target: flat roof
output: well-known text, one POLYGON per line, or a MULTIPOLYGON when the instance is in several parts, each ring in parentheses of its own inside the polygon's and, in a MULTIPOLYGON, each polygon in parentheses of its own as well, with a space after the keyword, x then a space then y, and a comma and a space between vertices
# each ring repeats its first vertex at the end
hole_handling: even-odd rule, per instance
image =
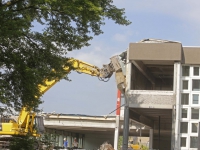
POLYGON ((159 63, 165 62, 165 65, 167 61, 170 65, 171 64, 176 61, 178 61, 182 63, 183 64, 196 65, 200 64, 200 47, 196 46, 182 46, 182 44, 178 42, 169 41, 165 40, 148 39, 145 41, 146 40, 142 40, 139 42, 135 43, 131 43, 129 44, 128 55, 128 59, 134 61, 159 61, 159 63))

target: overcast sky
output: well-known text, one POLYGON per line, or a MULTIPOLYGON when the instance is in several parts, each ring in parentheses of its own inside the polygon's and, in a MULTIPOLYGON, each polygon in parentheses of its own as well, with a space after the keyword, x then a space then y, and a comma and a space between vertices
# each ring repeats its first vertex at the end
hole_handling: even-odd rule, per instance
MULTIPOLYGON (((100 67, 104 64, 109 63, 109 58, 126 50, 130 42, 137 42, 143 39, 150 38, 170 40, 181 42, 183 46, 200 46, 200 4, 200 0, 175 0, 177 1, 169 0, 164 1, 154 0, 114 0, 115 5, 120 8, 125 8, 127 18, 133 23, 128 26, 119 26, 109 19, 102 28, 105 33, 95 38, 90 42, 91 46, 69 53, 70 56, 100 67)), ((75 72, 71 72, 69 77, 72 81, 70 82, 62 80, 43 95, 42 100, 45 102, 39 108, 43 108, 44 112, 52 112, 70 114, 101 115, 106 115, 116 108, 116 97, 117 91, 114 76, 106 83, 98 80, 98 78, 89 76, 90 75, 79 74, 75 72)))

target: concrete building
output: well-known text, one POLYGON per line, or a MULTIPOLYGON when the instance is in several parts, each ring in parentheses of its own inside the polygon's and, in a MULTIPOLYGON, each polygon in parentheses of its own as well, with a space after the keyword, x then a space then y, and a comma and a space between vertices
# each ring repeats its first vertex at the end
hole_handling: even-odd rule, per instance
MULTIPOLYGON (((128 144, 128 136, 142 136, 149 137, 149 143, 150 149, 169 150, 197 150, 200 142, 198 141, 200 105, 199 99, 200 89, 200 47, 185 47, 179 42, 160 40, 154 40, 149 39, 134 43, 130 43, 127 52, 126 77, 126 89, 125 93, 126 101, 124 116, 124 126, 121 120, 120 135, 124 135, 124 140, 123 145, 128 144), (138 128, 141 132, 138 132, 138 128)), ((62 146, 62 138, 67 137, 71 143, 74 137, 78 137, 80 142, 81 147, 88 149, 94 149, 107 139, 112 143, 114 139, 115 121, 115 117, 110 117, 106 120, 103 116, 99 117, 79 116, 73 116, 71 119, 70 116, 53 116, 46 119, 45 126, 50 132, 59 133, 57 142, 58 146, 62 146), (94 142, 94 146, 90 144, 94 142)))
MULTIPOLYGON (((56 147, 63 147, 63 138, 67 138, 69 147, 72 147, 73 139, 76 138, 79 144, 79 148, 82 148, 88 150, 97 150, 100 146, 102 144, 107 141, 113 146, 114 146, 114 137, 116 125, 116 116, 106 116, 108 117, 100 116, 96 116, 65 114, 43 114, 44 118, 44 123, 46 132, 50 135, 51 135, 53 144, 56 147)), ((147 138, 142 138, 148 136, 149 131, 149 127, 134 121, 130 120, 129 125, 129 135, 135 137, 135 140, 140 141, 143 145, 147 145, 148 143, 147 138)), ((120 117, 119 128, 119 135, 123 135, 123 116, 120 117)))
MULTIPOLYGON (((182 44, 178 42, 146 39, 137 43, 130 43, 127 52, 126 80, 126 96, 128 104, 127 103, 128 112, 125 111, 125 116, 150 127, 151 129, 149 133, 151 138, 150 143, 152 149, 167 150, 197 150, 198 142, 198 132, 199 118, 200 104, 199 100, 200 88, 200 47, 188 47, 182 46, 182 44)), ((127 124, 129 119, 125 119, 126 128, 128 128, 127 124)))

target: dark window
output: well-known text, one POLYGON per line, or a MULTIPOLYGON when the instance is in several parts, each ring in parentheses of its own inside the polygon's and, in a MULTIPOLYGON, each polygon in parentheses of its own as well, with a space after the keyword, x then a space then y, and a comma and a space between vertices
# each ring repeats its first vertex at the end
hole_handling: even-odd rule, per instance
POLYGON ((200 80, 192 80, 192 90, 195 91, 200 91, 200 80))
POLYGON ((181 122, 180 131, 180 133, 188 133, 188 122, 181 122))
POLYGON ((184 105, 188 105, 189 103, 189 94, 187 93, 182 93, 181 96, 181 104, 184 105))
POLYGON ((189 76, 189 72, 190 68, 189 66, 183 66, 182 69, 182 76, 189 76))
POLYGON ((193 70, 194 68, 193 73, 194 76, 199 76, 199 67, 194 67, 193 70))

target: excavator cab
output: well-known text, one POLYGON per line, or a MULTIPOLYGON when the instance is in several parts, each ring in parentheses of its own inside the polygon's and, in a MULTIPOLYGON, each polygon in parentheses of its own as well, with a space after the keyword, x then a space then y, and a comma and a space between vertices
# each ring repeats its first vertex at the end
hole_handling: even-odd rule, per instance
MULTIPOLYGON (((37 137, 44 133, 45 131, 44 123, 43 121, 43 117, 41 116, 35 116, 35 115, 31 113, 27 116, 29 116, 27 120, 28 123, 26 124, 29 125, 24 127, 28 127, 31 132, 32 135, 37 137), (34 122, 34 125, 31 123, 34 122)), ((5 116, 1 116, 0 119, 0 132, 4 132, 5 130, 5 125, 3 124, 6 124, 6 126, 13 125, 11 126, 18 124, 17 122, 18 118, 14 116, 10 118, 9 118, 5 116)), ((6 135, 0 135, 0 149, 7 148, 9 147, 11 141, 13 140, 13 136, 8 134, 4 134, 6 135)), ((12 134, 17 136, 19 136, 20 139, 20 135, 24 135, 24 132, 17 132, 16 134, 14 133, 12 134)), ((39 143, 36 139, 34 145, 37 149, 38 145, 39 147, 39 143)), ((23 126, 21 129, 22 130, 26 130, 23 126)))
POLYGON ((46 131, 45 130, 43 118, 42 116, 36 116, 35 119, 35 128, 37 131, 37 133, 42 134, 46 131))

